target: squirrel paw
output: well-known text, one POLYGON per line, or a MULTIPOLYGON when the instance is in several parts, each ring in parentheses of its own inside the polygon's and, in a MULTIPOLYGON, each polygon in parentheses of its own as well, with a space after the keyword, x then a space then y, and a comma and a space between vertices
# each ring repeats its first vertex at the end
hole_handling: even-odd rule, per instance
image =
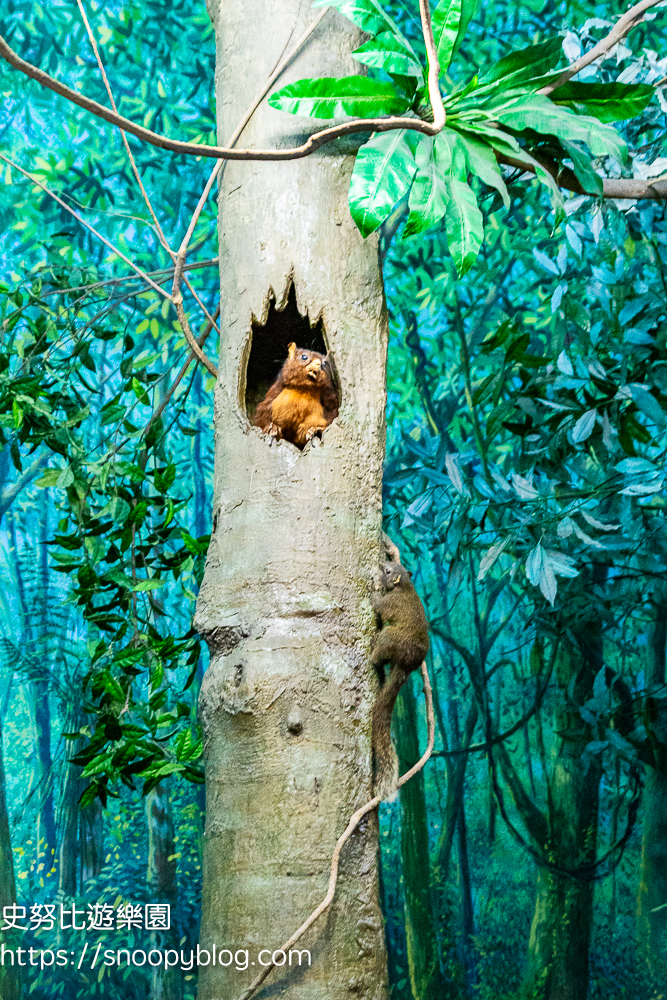
POLYGON ((322 431, 327 428, 323 426, 313 426, 308 429, 305 435, 305 442, 311 441, 311 440, 316 437, 321 440, 322 431))

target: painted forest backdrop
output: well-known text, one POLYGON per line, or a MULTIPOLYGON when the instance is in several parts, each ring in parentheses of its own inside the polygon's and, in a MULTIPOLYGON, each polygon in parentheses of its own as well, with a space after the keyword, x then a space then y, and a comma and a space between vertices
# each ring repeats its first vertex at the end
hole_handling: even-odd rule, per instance
MULTIPOLYGON (((498 194, 482 197, 486 236, 476 265, 457 279, 443 226, 401 242, 404 205, 383 226, 381 245, 391 327, 385 484, 386 528, 412 572, 431 621, 437 732, 435 759, 381 813, 382 889, 393 998, 539 998, 660 1000, 667 982, 667 731, 666 650, 667 210, 662 201, 601 203, 593 196, 568 196, 560 222, 539 183, 509 175, 511 207, 498 194)), ((0 162, 0 512, 0 702, 6 819, 0 815, 0 890, 3 906, 79 900, 78 906, 169 899, 176 917, 171 937, 189 947, 197 940, 203 804, 196 699, 207 658, 190 624, 208 540, 212 470, 212 378, 187 362, 188 347, 165 301, 6 160, 0 162), (100 570, 114 555, 130 554, 133 572, 100 570)), ((124 150, 107 127, 76 109, 54 115, 57 99, 0 63, 0 151, 55 190, 161 284, 171 280, 171 262, 138 199, 124 150)), ((214 142, 214 41, 204 4, 191 0, 89 4, 91 19, 125 114, 169 136, 214 142)), ((469 28, 458 65, 488 67, 506 52, 560 35, 568 62, 605 33, 623 4, 484 1, 469 28)), ((643 113, 625 126, 635 177, 658 177, 667 171, 664 12, 659 6, 587 79, 652 84, 656 94, 643 113)), ((23 56, 102 102, 106 98, 78 11, 74 4, 4 0, 0 31, 23 56)), ((53 970, 25 975, 22 995, 40 998, 195 998, 195 974, 164 984, 157 973, 53 970)), ((187 225, 208 172, 206 165, 135 144, 138 166, 167 232, 187 225)), ((215 202, 210 199, 194 235, 198 262, 187 274, 212 314, 217 306, 215 202)), ((403 771, 414 762, 424 741, 418 684, 406 687, 397 706, 395 732, 403 771)), ((421 32, 411 4, 391 3, 392 15, 417 48, 421 32)), ((49 931, 23 931, 23 946, 44 947, 49 931)))

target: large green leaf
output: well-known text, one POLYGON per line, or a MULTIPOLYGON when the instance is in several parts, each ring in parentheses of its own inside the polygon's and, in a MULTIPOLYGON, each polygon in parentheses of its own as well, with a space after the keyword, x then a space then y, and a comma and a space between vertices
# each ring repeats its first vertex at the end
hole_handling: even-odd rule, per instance
POLYGON ((378 228, 387 217, 393 207, 408 191, 416 170, 415 151, 418 140, 417 132, 405 130, 396 130, 376 134, 358 151, 352 175, 348 198, 352 217, 365 238, 378 228))
POLYGON ((432 15, 432 27, 441 73, 445 72, 451 63, 460 25, 462 9, 462 0, 441 0, 432 15))
POLYGON ((424 82, 423 69, 411 50, 406 49, 400 38, 388 31, 382 31, 374 38, 366 42, 352 53, 353 58, 368 66, 385 71, 386 73, 417 78, 418 85, 422 86, 424 82))
POLYGON ((623 162, 627 157, 627 147, 624 140, 615 129, 590 116, 578 115, 566 108, 556 105, 544 95, 533 93, 513 97, 503 103, 485 104, 485 110, 492 110, 493 116, 502 124, 516 131, 531 129, 541 134, 549 134, 565 140, 584 143, 595 156, 612 155, 623 162))
POLYGON ((268 102, 274 108, 294 114, 325 119, 345 116, 364 117, 400 114, 408 108, 406 96, 395 89, 393 83, 356 75, 342 78, 303 79, 287 86, 271 95, 268 102))
POLYGON ((597 174, 593 167, 590 159, 578 144, 561 139, 561 144, 572 160, 575 173, 583 188, 589 194, 599 196, 603 194, 603 181, 599 174, 597 174))
POLYGON ((440 0, 432 15, 432 28, 437 51, 441 74, 447 70, 465 34, 468 25, 476 10, 477 0, 440 0))
POLYGON ((512 84, 541 76, 555 67, 562 55, 562 39, 559 35, 547 41, 511 52, 496 63, 481 78, 484 83, 510 78, 512 84))
POLYGON ((468 168, 465 147, 458 134, 444 129, 436 138, 442 143, 448 144, 451 152, 451 158, 447 181, 450 193, 446 213, 446 226, 449 251, 453 259, 459 276, 464 275, 473 264, 479 252, 484 234, 483 220, 474 194, 467 181, 468 168))
POLYGON ((586 83, 570 80, 551 95, 551 99, 554 103, 561 104, 588 112, 601 121, 607 123, 632 118, 641 113, 649 103, 655 92, 654 87, 648 84, 626 84, 614 82, 606 83, 586 83))
POLYGON ((501 194, 505 207, 510 207, 510 199, 505 182, 500 171, 496 157, 492 149, 482 141, 461 135, 460 140, 464 147, 469 170, 487 185, 495 188, 501 194))
POLYGON ((409 42, 402 34, 399 28, 386 12, 378 0, 314 0, 313 7, 334 7, 344 16, 368 34, 374 35, 387 31, 400 40, 404 48, 408 51, 418 60, 409 42))
POLYGON ((522 163, 534 170, 538 179, 547 187, 556 216, 557 225, 564 217, 564 207, 561 193, 553 177, 539 161, 535 160, 526 150, 521 147, 515 137, 490 126, 482 121, 471 123, 452 123, 452 127, 461 132, 464 137, 470 137, 477 141, 484 141, 493 149, 522 163))
POLYGON ((444 216, 449 198, 447 179, 451 165, 452 155, 450 144, 441 140, 441 133, 434 137, 422 136, 417 147, 415 158, 417 169, 410 193, 409 204, 410 213, 402 235, 404 239, 423 231, 436 224, 444 216))

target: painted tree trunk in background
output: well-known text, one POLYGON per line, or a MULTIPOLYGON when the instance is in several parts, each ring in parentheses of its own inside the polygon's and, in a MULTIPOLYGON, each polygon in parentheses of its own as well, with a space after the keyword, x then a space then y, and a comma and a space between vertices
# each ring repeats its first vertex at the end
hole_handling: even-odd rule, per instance
MULTIPOLYGON (((180 937, 177 898, 177 869, 173 819, 170 799, 166 786, 162 783, 148 793, 146 800, 146 812, 148 832, 147 883, 150 902, 169 904, 171 918, 169 930, 152 936, 152 946, 161 949, 178 948, 180 937)), ((152 969, 150 1000, 179 1000, 182 994, 180 969, 172 967, 167 970, 161 965, 152 969)))
MULTIPOLYGON (((0 725, 0 907, 9 906, 16 902, 16 888, 13 855, 6 796, 6 784, 2 738, 2 729, 0 725)), ((6 965, 0 965, 0 997, 4 1000, 19 1000, 21 995, 20 972, 18 967, 10 965, 8 960, 6 965)), ((0 947, 15 948, 21 943, 17 939, 21 932, 0 932, 0 947)))
POLYGON ((656 606, 656 616, 652 631, 647 674, 647 693, 646 716, 652 732, 656 766, 646 768, 643 798, 642 853, 638 906, 637 937, 639 949, 657 986, 664 982, 667 968, 667 696, 665 691, 667 639, 667 602, 663 601, 656 606))
MULTIPOLYGON (((104 824, 101 804, 98 799, 84 808, 80 806, 79 801, 87 783, 81 776, 82 768, 76 764, 66 763, 58 810, 58 828, 60 832, 59 855, 59 888, 65 895, 73 897, 85 891, 86 882, 100 874, 104 863, 104 824)), ((69 710, 64 731, 76 731, 83 725, 85 717, 79 704, 73 704, 69 710)), ((66 744, 66 756, 71 757, 81 749, 80 742, 66 744)))
MULTIPOLYGON (((78 882, 77 878, 80 854, 78 836, 80 812, 79 799, 84 786, 80 776, 81 768, 69 763, 64 765, 64 777, 59 805, 59 826, 60 834, 59 857, 59 889, 64 895, 72 897, 76 895, 78 882)), ((68 744, 68 757, 71 753, 71 744, 68 744)), ((74 731, 72 726, 67 731, 74 731)))
MULTIPOLYGON (((407 954, 411 988, 414 1000, 443 1000, 446 994, 439 962, 437 937, 430 882, 428 827, 423 772, 419 773, 401 789, 401 846, 404 883, 407 954)), ((415 764, 420 755, 417 720, 417 710, 412 681, 408 681, 400 692, 394 712, 397 743, 401 774, 415 764)))
MULTIPOLYGON (((371 796, 370 708, 377 682, 367 660, 374 623, 368 594, 379 563, 387 328, 376 242, 363 242, 350 217, 346 198, 353 161, 348 152, 330 147, 318 155, 287 163, 227 163, 220 193, 221 346, 216 397, 216 439, 213 532, 195 620, 208 641, 212 660, 203 680, 200 705, 205 741, 207 798, 201 947, 277 949, 325 896, 333 847, 355 809, 371 796), (277 444, 249 424, 248 411, 262 396, 286 356, 288 341, 322 348, 322 338, 333 353, 341 384, 340 418, 301 452, 285 440, 277 444), (291 273, 299 311, 323 322, 321 334, 287 306, 291 273), (269 309, 272 291, 284 313, 269 309)), ((311 968, 286 967, 273 973, 274 991, 289 987, 291 999, 384 998, 386 965, 376 869, 377 820, 371 815, 344 849, 336 898, 331 909, 297 946, 312 952, 311 968)), ((211 1, 208 7, 216 28, 219 138, 226 140, 281 56, 315 16, 302 0, 248 0, 244 4, 211 1)), ((279 82, 311 76, 350 75, 360 68, 348 55, 360 37, 332 11, 279 82)), ((300 122, 263 105, 241 136, 245 146, 291 146, 300 122)), ((259 965, 244 974, 218 965, 200 970, 199 1000, 231 999, 259 972, 259 965)))
POLYGON ((35 784, 39 786, 38 793, 39 809, 37 819, 37 838, 38 850, 46 856, 42 858, 48 871, 54 864, 56 844, 51 743, 51 713, 49 699, 50 678, 47 673, 51 658, 48 638, 49 632, 48 625, 50 606, 48 551, 46 543, 49 537, 49 511, 47 494, 41 490, 40 503, 41 508, 40 527, 39 566, 40 585, 38 592, 39 623, 34 623, 34 614, 27 617, 33 619, 31 629, 34 633, 34 653, 36 660, 44 674, 36 679, 33 688, 36 749, 36 763, 35 784))
MULTIPOLYGON (((561 707, 555 718, 555 731, 568 734, 558 747, 549 779, 552 803, 550 812, 551 842, 542 844, 555 864, 570 870, 592 861, 596 855, 601 765, 598 758, 584 754, 585 745, 592 739, 591 728, 582 718, 577 708, 591 696, 595 677, 602 663, 602 638, 599 625, 591 623, 588 634, 580 637, 580 647, 563 650, 559 657, 558 681, 562 694, 561 707)), ((536 994, 546 1000, 586 1000, 589 981, 589 953, 595 883, 589 879, 575 877, 541 868, 538 875, 536 902, 529 943, 528 970, 525 995, 531 998, 536 994)))
POLYGON ((45 865, 47 870, 53 866, 56 846, 52 766, 51 745, 51 718, 48 683, 41 680, 33 683, 35 742, 35 779, 36 795, 39 806, 37 816, 37 840, 40 859, 45 865))
POLYGON ((104 863, 104 827, 103 812, 101 802, 97 799, 80 811, 80 830, 79 837, 81 864, 81 879, 82 887, 85 887, 86 882, 100 874, 104 863))

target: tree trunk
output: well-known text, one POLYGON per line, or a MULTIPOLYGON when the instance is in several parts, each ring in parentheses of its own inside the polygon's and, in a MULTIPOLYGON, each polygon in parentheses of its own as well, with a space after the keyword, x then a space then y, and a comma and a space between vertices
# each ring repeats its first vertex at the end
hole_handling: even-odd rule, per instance
MULTIPOLYGON (((6 785, 2 739, 2 729, 0 724, 0 914, 4 906, 10 906, 16 902, 16 890, 13 855, 6 796, 6 785)), ((7 956, 7 962, 0 965, 0 997, 4 1000, 19 1000, 21 994, 20 971, 16 965, 11 965, 7 956)), ((14 949, 21 945, 21 931, 0 931, 0 949, 3 945, 7 948, 14 949)))
MULTIPOLYGON (((178 948, 180 936, 178 924, 177 889, 177 868, 175 855, 174 830, 170 798, 164 785, 160 784, 146 796, 146 809, 148 837, 147 882, 150 902, 169 904, 170 908, 170 929, 151 936, 151 946, 161 950, 178 948)), ((181 1000, 181 970, 173 966, 167 970, 161 965, 152 968, 150 1000, 181 1000)))
POLYGON ((38 801, 37 826, 37 834, 38 854, 47 871, 53 867, 54 863, 56 845, 51 748, 51 719, 49 701, 49 690, 48 681, 38 680, 33 683, 35 740, 36 753, 35 782, 37 789, 36 796, 38 801))
POLYGON ((473 982, 475 971, 474 934, 474 909, 472 895, 472 886, 467 841, 467 830, 464 804, 462 803, 458 818, 458 855, 460 906, 459 960, 464 971, 468 988, 473 982))
MULTIPOLYGON (((77 875, 79 863, 80 849, 78 834, 80 813, 79 799, 83 788, 79 767, 70 763, 64 763, 64 777, 60 802, 59 813, 60 846, 59 857, 59 889, 65 896, 74 897, 77 892, 77 875)), ((67 746, 70 752, 71 744, 67 746)))
POLYGON ((657 605, 651 639, 649 667, 647 674, 647 712, 657 749, 655 767, 647 767, 643 797, 643 822, 641 866, 638 899, 637 935, 639 949, 656 984, 663 982, 667 967, 667 878, 667 750, 667 699, 665 695, 667 630, 667 603, 663 602, 657 605))
MULTIPOLYGON (((404 882, 406 934, 409 975, 414 1000, 442 1000, 444 988, 439 962, 437 936, 431 894, 430 881, 428 826, 424 788, 423 771, 419 773, 400 790, 402 815, 401 826, 401 842, 404 882)), ((417 723, 417 711, 413 685, 410 679, 400 692, 394 713, 401 774, 413 766, 420 757, 417 723)))
MULTIPOLYGON (((235 997, 260 970, 257 952, 278 949, 325 896, 333 847, 355 809, 371 797, 370 710, 377 681, 367 659, 374 622, 369 595, 379 560, 387 330, 376 240, 362 241, 346 206, 353 157, 330 147, 316 155, 287 163, 227 163, 220 189, 221 349, 216 395, 216 446, 212 538, 195 622, 210 644, 211 662, 203 681, 200 704, 205 743, 207 803, 201 947, 248 948, 255 967, 244 973, 218 965, 200 971, 199 1000, 235 997), (248 416, 279 370, 292 340, 300 347, 330 348, 341 380, 340 418, 301 451, 287 441, 275 442, 250 425, 248 416)), ((377 816, 369 816, 344 849, 334 904, 296 946, 311 951, 312 965, 289 962, 272 974, 273 990, 289 988, 291 999, 385 998, 386 963, 376 870, 377 816)), ((208 4, 216 28, 219 138, 225 141, 278 60, 316 15, 299 0, 248 0, 244 3, 208 4)), ((281 85, 308 76, 350 75, 360 68, 349 56, 361 36, 332 11, 280 80, 281 85)), ((301 122, 262 105, 242 135, 244 146, 291 146, 301 122)))
POLYGON ((102 806, 99 799, 95 799, 92 803, 80 810, 80 832, 81 882, 84 889, 86 882, 100 874, 104 863, 104 823, 102 806))
MULTIPOLYGON (((586 641, 581 640, 581 651, 567 649, 559 657, 558 682, 562 692, 562 708, 557 712, 554 727, 559 733, 568 733, 556 752, 551 774, 552 806, 550 814, 551 842, 537 846, 550 848, 549 854, 554 863, 566 869, 573 869, 594 859, 596 854, 601 766, 599 759, 584 755, 584 748, 592 737, 590 727, 583 721, 577 706, 590 697, 595 676, 602 662, 600 629, 592 625, 586 641), (575 677, 574 690, 564 696, 575 677)), ((536 903, 530 934, 525 996, 531 1000, 586 1000, 589 978, 589 952, 595 883, 589 879, 578 878, 541 868, 538 875, 536 903)))

